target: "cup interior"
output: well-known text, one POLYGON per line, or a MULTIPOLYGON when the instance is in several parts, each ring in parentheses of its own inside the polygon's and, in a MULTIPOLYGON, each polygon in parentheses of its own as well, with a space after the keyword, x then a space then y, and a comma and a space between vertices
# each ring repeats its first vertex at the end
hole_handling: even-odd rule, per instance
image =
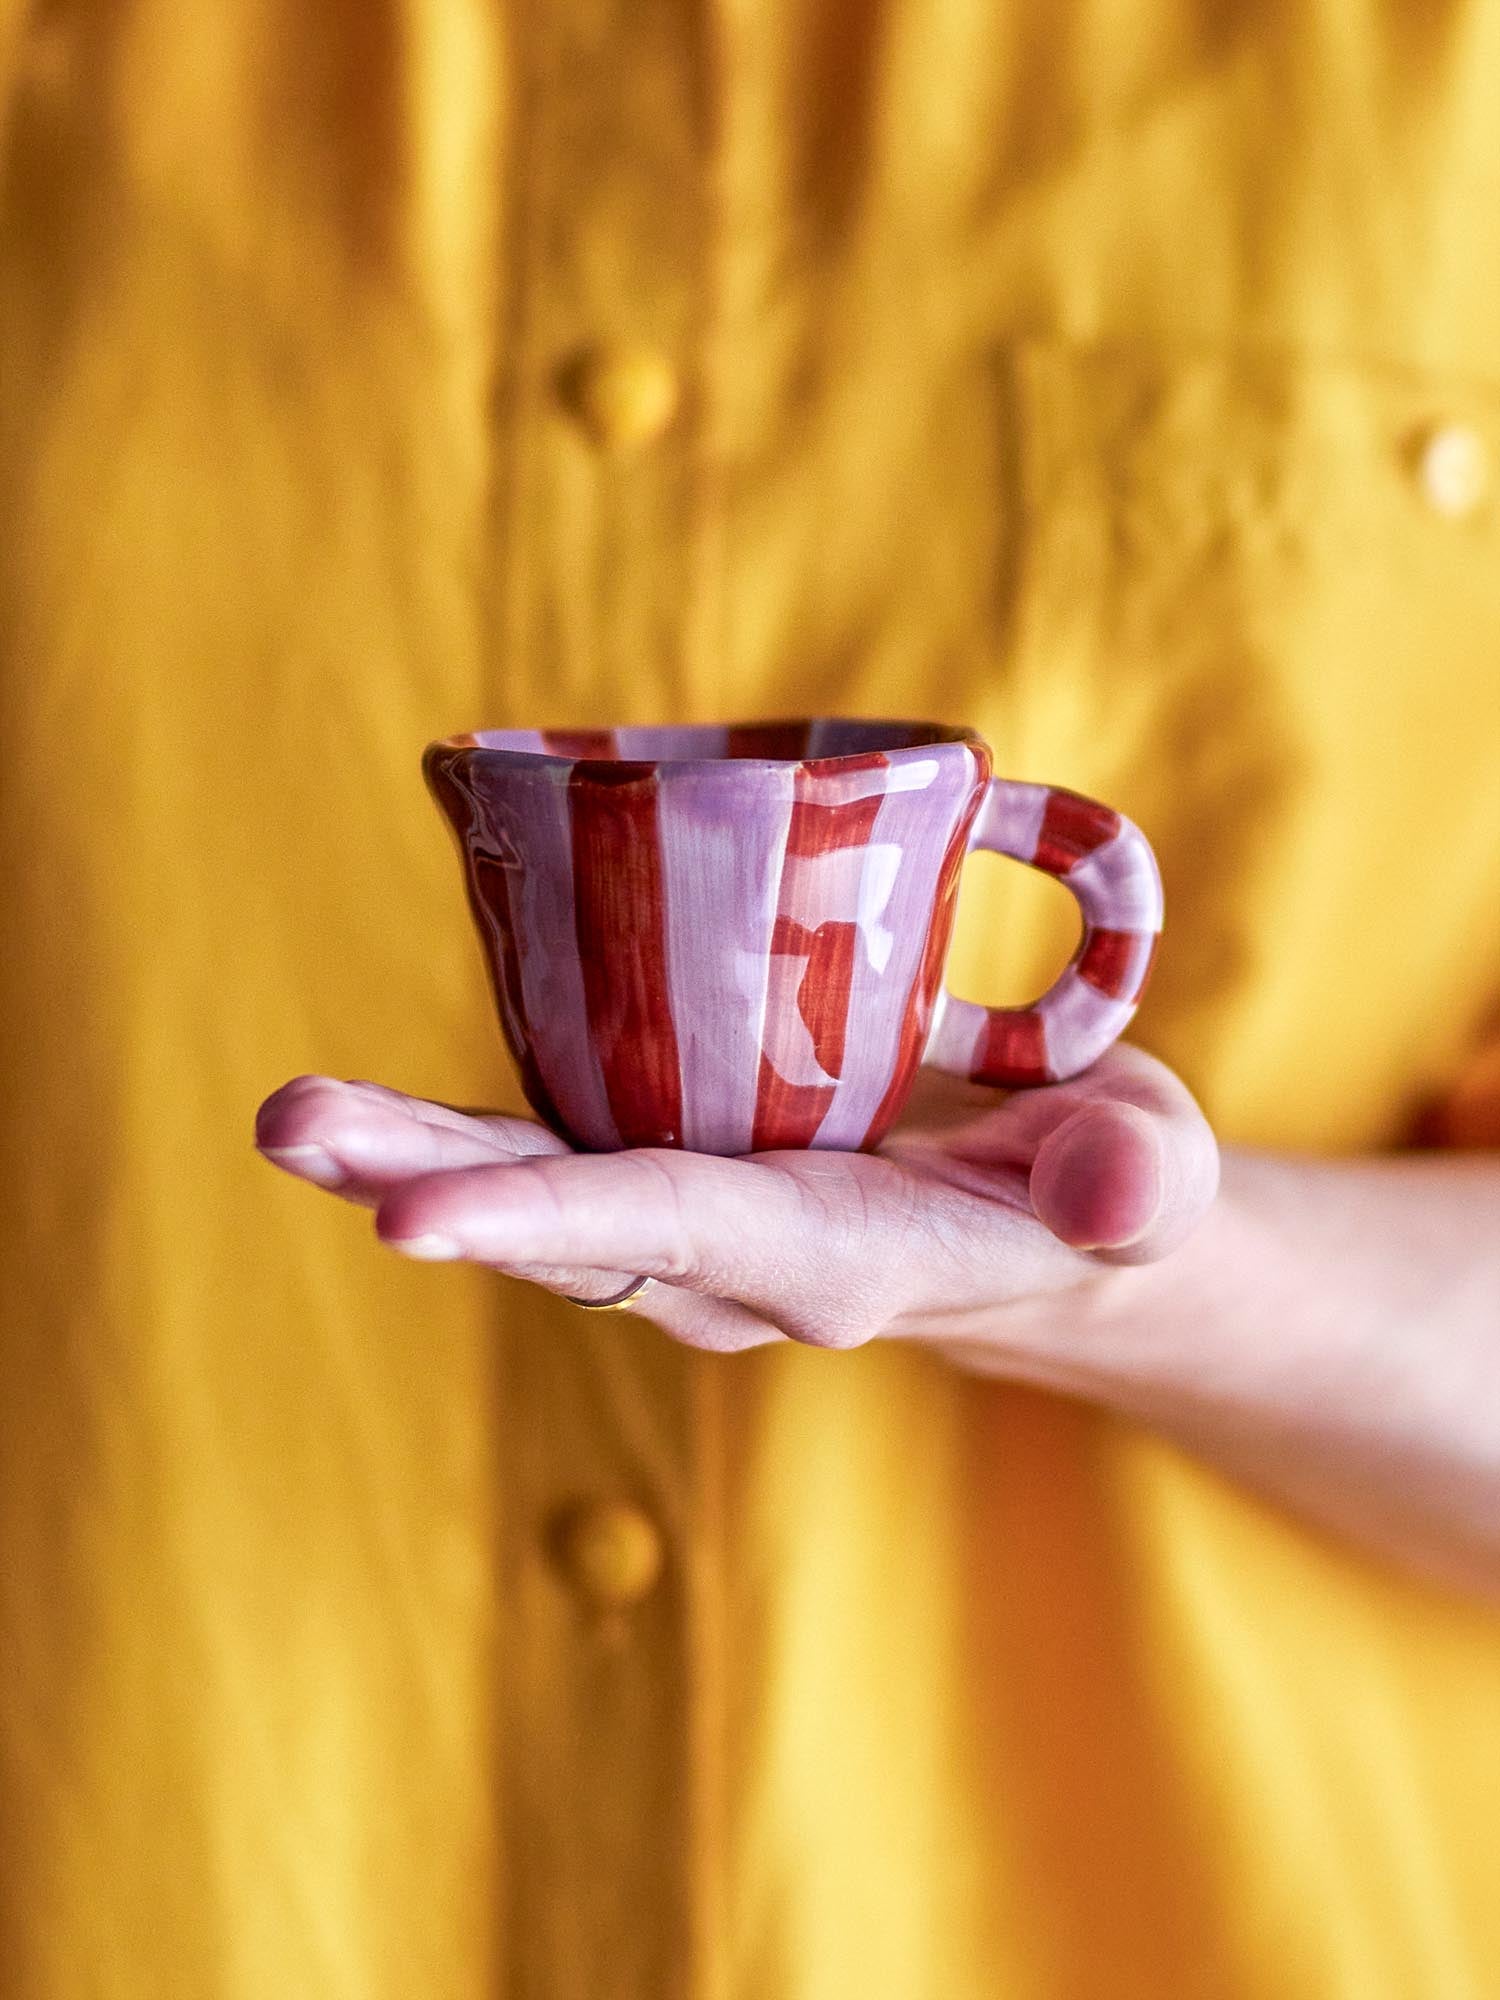
POLYGON ((946 743, 978 741, 972 730, 919 721, 860 718, 797 718, 741 724, 698 724, 627 726, 606 729, 484 730, 449 738, 433 748, 480 750, 557 758, 569 761, 680 763, 723 762, 833 762, 843 758, 888 754, 946 743))

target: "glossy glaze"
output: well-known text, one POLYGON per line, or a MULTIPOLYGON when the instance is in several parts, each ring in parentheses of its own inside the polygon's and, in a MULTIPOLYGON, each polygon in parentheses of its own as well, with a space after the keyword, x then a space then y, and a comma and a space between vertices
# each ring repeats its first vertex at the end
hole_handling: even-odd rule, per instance
POLYGON ((1084 1068, 1122 1030, 1142 992, 1161 918, 1160 883, 1143 836, 1111 811, 1065 792, 990 780, 990 751, 973 733, 918 723, 822 720, 754 725, 559 732, 479 732, 428 746, 423 770, 457 837, 504 1027, 530 1102, 562 1135, 591 1150, 663 1145, 726 1154, 794 1147, 868 1148, 878 1143, 903 1104, 922 1056, 982 1083, 1037 1083, 1084 1068), (1059 983, 1033 1009, 989 1010, 939 994, 963 856, 974 845, 989 846, 1064 878, 1085 910, 1085 938, 1059 983))

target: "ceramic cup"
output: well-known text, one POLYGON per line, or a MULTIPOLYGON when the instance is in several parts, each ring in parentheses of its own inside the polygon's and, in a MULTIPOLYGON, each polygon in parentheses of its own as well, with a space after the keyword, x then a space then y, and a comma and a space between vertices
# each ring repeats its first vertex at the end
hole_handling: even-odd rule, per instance
POLYGON ((741 726, 636 727, 604 732, 485 731, 429 745, 423 772, 456 835, 504 1029, 532 1106, 561 1135, 587 1150, 666 1145, 728 1155, 783 1148, 876 1146, 903 1105, 920 1061, 984 1084, 1014 1087, 1067 1078, 1091 1064, 1126 1028, 1146 982, 1163 916, 1159 872, 1144 836, 1114 811, 1065 790, 992 778, 990 748, 973 732, 924 723, 830 719, 741 726), (953 997, 941 985, 963 857, 977 847, 1005 854, 1064 881, 1084 917, 1079 949, 1050 991, 1030 1008, 991 1009, 953 997))

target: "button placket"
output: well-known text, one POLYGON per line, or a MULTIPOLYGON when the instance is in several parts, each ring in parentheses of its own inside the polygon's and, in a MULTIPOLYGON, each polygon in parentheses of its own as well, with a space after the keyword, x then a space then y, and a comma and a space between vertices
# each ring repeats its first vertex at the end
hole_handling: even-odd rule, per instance
MULTIPOLYGON (((565 0, 526 11, 525 151, 509 163, 524 296, 510 304, 518 340, 505 361, 504 505, 499 512, 496 671, 527 692, 519 723, 564 725, 690 714, 701 596, 691 559, 703 499, 696 455, 711 174, 705 17, 698 0, 565 0)), ((704 1362, 648 1328, 580 1315, 537 1292, 507 1288, 503 1307, 498 1448, 504 1540, 501 1811, 509 1824, 505 1993, 619 1992, 679 2000, 702 1994, 712 1931, 702 1912, 705 1870, 702 1488, 713 1472, 704 1439, 704 1362), (624 1820, 652 1835, 621 1845, 624 1820)))

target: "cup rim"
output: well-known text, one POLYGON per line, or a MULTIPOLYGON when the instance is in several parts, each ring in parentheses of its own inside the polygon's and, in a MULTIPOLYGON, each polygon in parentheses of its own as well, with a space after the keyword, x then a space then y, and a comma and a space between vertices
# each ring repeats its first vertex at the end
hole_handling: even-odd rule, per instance
POLYGON ((873 743, 856 750, 805 756, 736 756, 716 755, 688 757, 578 755, 554 748, 483 744, 479 736, 494 733, 551 735, 584 734, 575 730, 460 732, 428 742, 423 754, 424 764, 438 759, 495 762, 503 764, 570 767, 582 763, 603 772, 648 764, 659 773, 797 768, 823 774, 861 765, 877 752, 890 763, 903 764, 930 756, 936 751, 960 746, 988 754, 987 741, 975 728, 920 719, 851 715, 847 716, 781 716, 723 723, 631 724, 610 725, 611 730, 638 727, 687 729, 703 733, 808 728, 827 722, 843 722, 896 733, 922 733, 919 740, 888 747, 873 743))

